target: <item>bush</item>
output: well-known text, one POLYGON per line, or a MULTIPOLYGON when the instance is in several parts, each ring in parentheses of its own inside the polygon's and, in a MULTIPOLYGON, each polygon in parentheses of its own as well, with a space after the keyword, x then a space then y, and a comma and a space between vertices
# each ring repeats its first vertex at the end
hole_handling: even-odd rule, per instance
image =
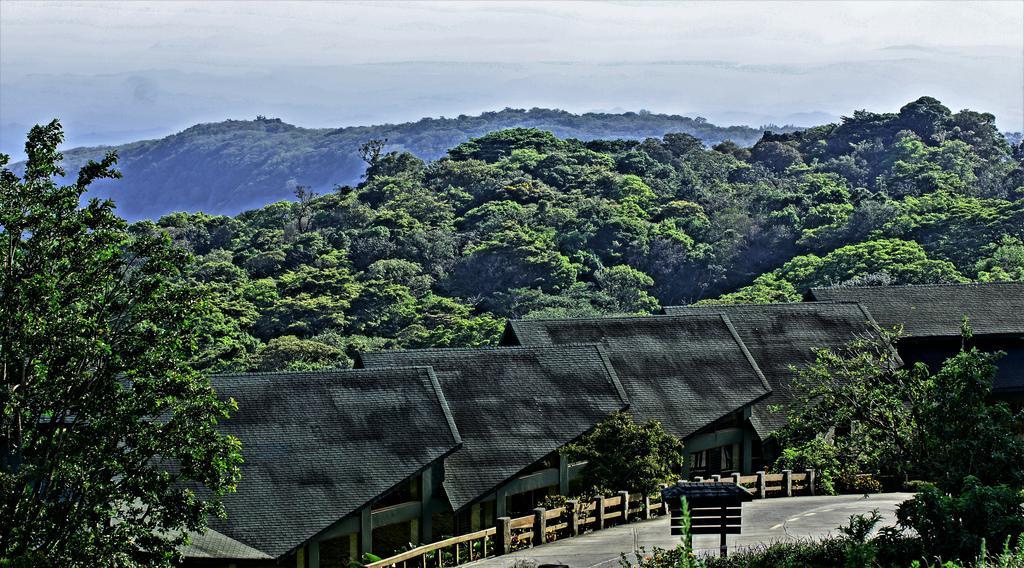
POLYGON ((672 479, 683 466, 685 457, 681 441, 665 431, 660 423, 652 420, 638 425, 629 414, 618 412, 603 421, 591 432, 562 450, 567 460, 589 462, 579 477, 574 480, 574 494, 600 494, 604 495, 623 490, 635 491, 645 495, 653 494, 661 484, 672 479))
POLYGON ((974 558, 986 543, 1003 543, 1018 539, 1024 532, 1024 493, 1004 485, 994 486, 983 486, 976 478, 968 477, 959 495, 948 495, 934 487, 925 487, 915 498, 900 505, 897 511, 897 517, 901 526, 912 529, 919 535, 925 552, 931 557, 956 560, 974 558))

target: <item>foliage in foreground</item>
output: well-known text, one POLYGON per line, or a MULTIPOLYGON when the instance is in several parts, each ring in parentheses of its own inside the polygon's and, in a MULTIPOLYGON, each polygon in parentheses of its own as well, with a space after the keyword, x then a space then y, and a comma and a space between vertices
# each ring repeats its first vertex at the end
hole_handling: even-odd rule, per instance
POLYGON ((193 356, 211 306, 183 277, 190 258, 163 233, 133 230, 113 213, 113 204, 94 200, 80 208, 79 199, 94 180, 116 177, 113 154, 80 170, 76 183, 58 187, 53 178, 60 173, 62 130, 58 122, 32 129, 26 147, 29 162, 21 180, 6 168, 8 157, 0 155, 0 333, 0 405, 3 411, 0 421, 0 566, 169 566, 186 531, 203 529, 207 515, 220 512, 216 496, 232 489, 238 477, 238 441, 219 435, 214 426, 227 415, 232 405, 218 399, 204 376, 186 364, 193 356), (184 486, 204 486, 202 496, 184 486))
POLYGON ((989 401, 999 353, 984 353, 971 345, 971 330, 965 321, 962 351, 945 361, 939 371, 932 373, 922 363, 910 369, 896 368, 895 353, 886 341, 861 340, 839 351, 821 350, 815 363, 797 372, 792 387, 797 399, 789 406, 787 426, 776 434, 784 450, 778 464, 793 468, 814 467, 820 472, 824 489, 831 490, 839 479, 861 472, 933 481, 946 493, 960 493, 969 475, 988 485, 1005 483, 1017 489, 1024 487, 1024 441, 1016 436, 1024 416, 1014 416, 1006 403, 989 401))
POLYGON ((1024 568, 1024 534, 1016 539, 1004 539, 1001 547, 990 547, 983 542, 962 556, 936 556, 926 551, 918 538, 900 532, 890 527, 882 527, 873 538, 869 536, 881 519, 877 512, 864 516, 852 516, 848 525, 839 528, 840 535, 816 540, 808 539, 755 546, 731 553, 727 558, 696 555, 685 541, 672 550, 654 548, 649 552, 643 549, 636 551, 636 562, 623 555, 621 565, 625 568, 895 568, 1024 568))

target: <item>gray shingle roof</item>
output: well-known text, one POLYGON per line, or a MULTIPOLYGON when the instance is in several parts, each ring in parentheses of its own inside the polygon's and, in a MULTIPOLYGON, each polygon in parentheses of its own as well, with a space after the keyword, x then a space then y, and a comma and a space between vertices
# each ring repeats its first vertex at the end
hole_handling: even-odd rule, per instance
POLYGON ((461 448, 445 460, 445 490, 454 510, 460 510, 494 491, 499 485, 586 432, 611 413, 628 407, 621 388, 604 353, 596 345, 577 345, 563 348, 431 349, 361 353, 356 364, 370 368, 403 365, 429 365, 434 369, 450 404, 464 441, 461 448))
POLYGON ((793 374, 791 366, 798 368, 814 362, 816 348, 838 348, 857 338, 864 338, 877 334, 876 325, 869 314, 858 304, 822 302, 755 305, 665 306, 666 314, 683 317, 719 313, 727 315, 773 389, 771 395, 753 406, 751 418, 752 426, 762 439, 786 423, 785 411, 771 412, 770 405, 784 405, 792 400, 790 385, 793 374))
POLYGON ((272 559, 268 555, 209 528, 204 534, 190 534, 190 544, 182 548, 181 552, 185 558, 199 558, 245 560, 272 559))
POLYGON ((508 344, 539 345, 591 342, 603 345, 629 398, 632 413, 640 420, 656 419, 673 435, 684 438, 728 414, 762 398, 771 391, 769 385, 727 318, 721 314, 690 317, 652 316, 509 321, 503 341, 508 344))
POLYGON ((211 529, 275 558, 285 554, 330 525, 356 511, 457 448, 461 441, 436 378, 429 368, 415 368, 217 375, 210 378, 219 395, 236 399, 239 410, 218 429, 241 440, 244 462, 237 492, 224 497, 228 519, 211 519, 211 529))
POLYGON ((906 335, 913 337, 959 336, 962 317, 966 314, 976 335, 1024 334, 1024 283, 973 283, 969 284, 914 285, 875 287, 834 287, 812 288, 809 293, 812 299, 822 301, 858 302, 864 304, 881 327, 888 328, 903 324, 906 335))

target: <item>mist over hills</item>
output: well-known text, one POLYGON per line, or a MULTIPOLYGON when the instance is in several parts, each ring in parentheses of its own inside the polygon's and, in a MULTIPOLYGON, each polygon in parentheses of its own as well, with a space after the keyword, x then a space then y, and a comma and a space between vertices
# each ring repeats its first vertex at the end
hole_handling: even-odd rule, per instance
MULTIPOLYGON (((157 217, 176 211, 201 211, 212 214, 232 214, 291 197, 297 184, 322 192, 359 182, 365 167, 356 150, 369 139, 388 139, 387 150, 408 151, 423 159, 433 161, 461 142, 498 130, 515 127, 531 127, 550 131, 560 138, 593 139, 642 139, 676 132, 691 134, 710 146, 729 139, 742 146, 752 145, 762 136, 764 129, 741 126, 720 127, 699 118, 642 112, 573 114, 565 111, 534 108, 529 110, 513 109, 452 118, 424 118, 415 122, 356 127, 313 129, 294 126, 277 119, 260 117, 252 121, 231 120, 197 125, 167 137, 112 146, 79 147, 65 151, 65 169, 71 177, 90 159, 100 159, 109 149, 117 150, 123 179, 97 182, 89 196, 114 198, 120 215, 132 220, 157 217)), ((797 127, 770 127, 773 132, 793 132, 797 127)))

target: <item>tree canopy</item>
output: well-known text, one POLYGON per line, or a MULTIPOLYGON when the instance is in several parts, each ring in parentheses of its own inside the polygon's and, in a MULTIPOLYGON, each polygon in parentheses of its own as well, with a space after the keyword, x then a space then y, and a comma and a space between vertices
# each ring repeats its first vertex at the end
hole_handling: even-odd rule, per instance
MULTIPOLYGON (((94 180, 117 177, 114 154, 85 166, 71 185, 56 185, 61 156, 57 149, 64 136, 57 121, 32 129, 26 147, 28 163, 20 179, 7 168, 8 158, 0 154, 0 355, 3 463, 0 480, 0 563, 25 566, 171 565, 187 532, 203 529, 208 515, 220 512, 217 496, 232 489, 238 477, 239 442, 219 434, 215 424, 229 414, 232 404, 218 399, 204 376, 191 365, 209 322, 226 320, 224 314, 212 308, 205 293, 188 282, 185 273, 190 255, 153 226, 130 226, 115 215, 112 202, 93 200, 80 208, 79 199, 94 180)), ((216 271, 232 279, 239 271, 226 261, 216 271)))
POLYGON ((304 190, 298 201, 282 201, 232 217, 179 213, 137 225, 140 231, 163 231, 197 257, 188 278, 214 296, 220 319, 201 344, 204 364, 211 369, 301 368, 308 365, 347 365, 357 349, 495 343, 505 317, 550 317, 653 312, 661 305, 697 302, 762 302, 799 300, 808 287, 840 283, 863 285, 1021 279, 1024 229, 1024 149, 1010 146, 989 115, 972 111, 953 112, 927 96, 894 113, 855 112, 840 123, 787 133, 767 133, 749 150, 727 142, 708 149, 700 139, 680 132, 642 140, 577 140, 526 127, 493 132, 461 144, 428 164, 383 139, 364 141, 369 167, 361 183, 317 196, 304 190))

